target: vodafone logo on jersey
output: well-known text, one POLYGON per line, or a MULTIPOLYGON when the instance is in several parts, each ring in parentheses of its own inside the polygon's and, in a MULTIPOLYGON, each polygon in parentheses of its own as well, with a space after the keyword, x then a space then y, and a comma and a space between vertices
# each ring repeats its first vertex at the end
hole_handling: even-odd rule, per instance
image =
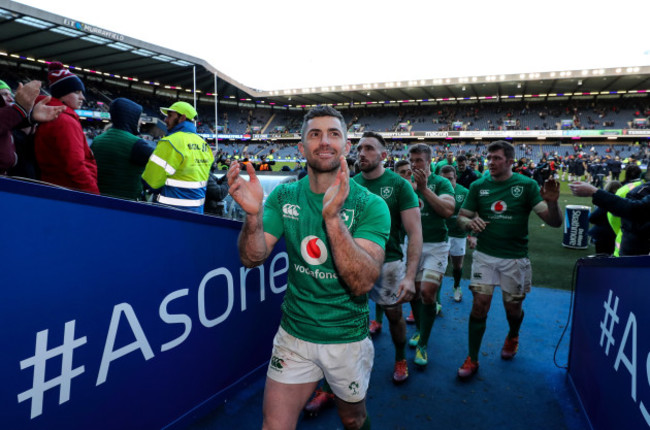
POLYGON ((505 213, 507 209, 507 205, 505 201, 500 200, 495 202, 491 205, 491 210, 496 214, 501 214, 505 213))
POLYGON ((302 257, 305 262, 311 265, 320 265, 327 261, 328 255, 327 249, 323 241, 314 235, 305 237, 302 241, 300 248, 302 257))

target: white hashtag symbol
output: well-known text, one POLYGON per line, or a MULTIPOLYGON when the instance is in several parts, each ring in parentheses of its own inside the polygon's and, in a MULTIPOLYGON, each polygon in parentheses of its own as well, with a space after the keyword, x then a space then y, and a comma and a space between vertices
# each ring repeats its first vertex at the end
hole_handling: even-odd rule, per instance
POLYGON ((84 365, 72 369, 73 350, 86 343, 86 336, 74 340, 75 320, 65 323, 63 345, 47 350, 48 333, 47 329, 37 333, 36 340, 35 355, 20 361, 21 370, 34 366, 34 372, 32 388, 18 395, 18 403, 22 402, 31 398, 31 419, 42 414, 44 392, 60 385, 59 404, 67 402, 70 397, 70 385, 72 378, 84 373, 84 365), (46 381, 45 378, 46 360, 62 355, 61 375, 46 381))
POLYGON ((615 344, 615 341, 612 335, 615 324, 619 323, 619 318, 617 314, 617 310, 619 301, 618 297, 615 298, 614 307, 611 307, 612 297, 612 290, 610 290, 607 302, 604 302, 605 313, 604 320, 600 324, 601 331, 600 346, 602 347, 606 336, 607 338, 607 344, 604 351, 608 356, 609 348, 615 344))

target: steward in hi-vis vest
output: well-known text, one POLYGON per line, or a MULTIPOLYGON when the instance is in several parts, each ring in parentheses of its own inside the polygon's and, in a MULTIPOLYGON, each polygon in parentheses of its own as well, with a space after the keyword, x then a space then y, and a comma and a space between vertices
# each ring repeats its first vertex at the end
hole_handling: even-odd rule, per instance
POLYGON ((165 121, 169 134, 158 143, 145 168, 142 179, 145 190, 153 192, 155 196, 154 201, 171 206, 203 213, 206 190, 211 166, 214 161, 214 156, 210 147, 196 132, 196 127, 191 121, 196 117, 197 113, 191 105, 185 102, 177 102, 168 108, 161 108, 162 113, 166 115, 165 121))

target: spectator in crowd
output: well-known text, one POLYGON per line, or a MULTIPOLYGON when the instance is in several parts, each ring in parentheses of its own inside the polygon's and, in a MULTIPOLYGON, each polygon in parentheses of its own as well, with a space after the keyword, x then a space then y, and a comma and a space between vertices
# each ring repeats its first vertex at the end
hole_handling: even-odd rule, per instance
POLYGON ((56 120, 42 124, 38 127, 35 137, 35 147, 36 157, 41 173, 41 179, 54 184, 91 193, 99 194, 97 183, 97 167, 96 162, 82 129, 79 117, 75 110, 80 109, 85 99, 85 87, 79 77, 69 71, 59 62, 53 62, 48 65, 48 78, 50 90, 53 97, 47 105, 54 106, 65 106, 65 110, 56 120))
POLYGON ((474 171, 467 163, 467 157, 464 155, 459 155, 456 160, 457 164, 456 171, 456 175, 454 175, 455 182, 456 182, 465 188, 468 189, 471 183, 477 180, 479 177, 474 171))
MULTIPOLYGON (((641 169, 636 165, 628 165, 625 170, 625 179, 622 186, 616 191, 615 195, 624 199, 630 191, 643 184, 641 177, 641 169)), ((621 218, 607 211, 607 218, 612 229, 615 235, 614 248, 613 256, 616 257, 620 256, 621 245, 623 237, 623 232, 621 226, 621 218)))
MULTIPOLYGON (((589 229, 588 233, 594 243, 597 254, 602 254, 613 255, 615 248, 615 242, 616 234, 609 222, 607 215, 607 211, 599 206, 595 206, 595 209, 589 214, 589 222, 594 225, 589 229)), ((619 181, 611 181, 604 187, 605 191, 615 194, 622 185, 619 181)))
POLYGON ((142 106, 126 98, 117 98, 111 103, 109 111, 111 116, 112 127, 104 133, 94 138, 92 147, 98 167, 98 182, 99 190, 103 194, 134 200, 138 199, 142 193, 141 175, 154 149, 152 145, 137 136, 140 117, 142 113, 142 106))
POLYGON ((216 178, 215 174, 217 170, 217 164, 215 161, 211 168, 206 191, 206 198, 204 208, 204 212, 220 216, 226 216, 225 207, 225 199, 228 194, 228 189, 227 178, 224 173, 220 178, 216 178))
POLYGON ((528 160, 524 157, 520 158, 522 159, 517 160, 517 161, 514 166, 513 171, 522 175, 532 178, 533 176, 533 170, 535 170, 530 167, 528 160))
POLYGON ((581 197, 592 197, 592 203, 617 216, 621 217, 622 240, 620 246, 620 256, 646 255, 650 254, 650 183, 643 183, 628 192, 625 199, 614 194, 605 191, 585 182, 574 182, 569 185, 573 195, 581 197))
POLYGON ((182 209, 203 213, 207 183, 211 168, 214 162, 214 156, 210 147, 196 132, 196 128, 192 120, 197 116, 197 112, 188 102, 175 102, 168 108, 161 108, 161 112, 166 115, 165 120, 169 134, 161 139, 151 156, 142 175, 144 190, 154 194, 154 201, 182 209))
POLYGON ((543 157, 537 165, 533 173, 533 178, 538 184, 541 187, 548 178, 551 177, 551 171, 550 166, 545 157, 543 157))
POLYGON ((625 169, 624 179, 622 182, 623 185, 638 181, 641 177, 642 171, 639 166, 635 164, 627 165, 625 169))
POLYGON ((29 128, 37 122, 46 122, 55 120, 64 109, 64 107, 47 106, 50 96, 35 103, 40 91, 41 81, 31 81, 25 85, 19 84, 16 94, 12 94, 11 89, 4 81, 0 81, 0 174, 9 173, 13 175, 35 178, 35 176, 25 174, 22 170, 15 170, 21 163, 26 166, 26 160, 20 155, 27 153, 18 149, 13 133, 25 128, 29 128))
POLYGON ((260 158, 260 163, 256 166, 256 170, 261 171, 273 171, 272 166, 275 165, 275 161, 267 159, 266 155, 261 155, 260 158))

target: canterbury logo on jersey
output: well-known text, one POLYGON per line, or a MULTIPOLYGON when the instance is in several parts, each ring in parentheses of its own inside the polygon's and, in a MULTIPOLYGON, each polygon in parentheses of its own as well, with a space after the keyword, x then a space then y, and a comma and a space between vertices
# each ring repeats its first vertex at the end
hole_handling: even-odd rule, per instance
POLYGON ((285 218, 289 218, 297 220, 299 216, 299 214, 300 206, 292 204, 286 204, 282 206, 283 217, 285 218))
POLYGON ((479 191, 479 196, 488 196, 490 195, 490 191, 486 189, 482 189, 480 190, 479 191))

